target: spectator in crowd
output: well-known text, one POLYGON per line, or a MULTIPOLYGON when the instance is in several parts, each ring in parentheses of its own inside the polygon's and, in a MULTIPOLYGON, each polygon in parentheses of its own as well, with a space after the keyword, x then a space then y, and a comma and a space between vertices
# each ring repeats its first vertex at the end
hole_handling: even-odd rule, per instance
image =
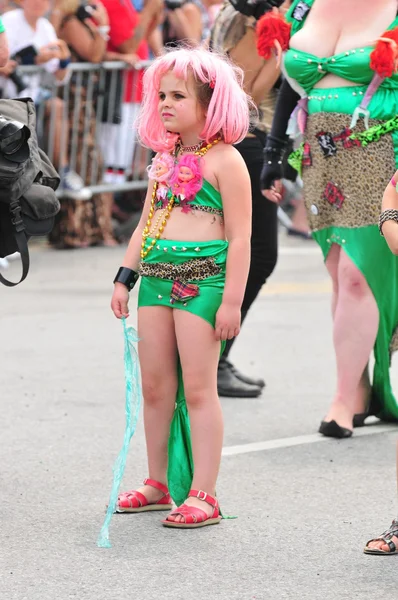
POLYGON ((163 42, 165 46, 174 46, 181 42, 196 44, 208 39, 210 34, 211 22, 211 17, 210 10, 215 4, 219 4, 219 0, 165 0, 165 17, 163 25, 163 42))
MULTIPOLYGON (((62 124, 64 105, 60 98, 49 98, 50 92, 41 86, 41 74, 26 75, 23 82, 16 72, 18 64, 26 65, 31 64, 41 65, 49 73, 53 74, 57 83, 61 85, 66 82, 68 75, 68 67, 70 60, 70 52, 65 41, 58 39, 51 23, 44 16, 50 11, 50 0, 23 0, 21 9, 17 9, 7 12, 3 16, 3 22, 6 29, 11 57, 7 64, 0 70, 0 75, 3 75, 3 94, 8 97, 21 96, 30 96, 38 106, 44 102, 46 120, 49 121, 51 116, 54 120, 53 145, 53 161, 60 172, 61 180, 60 188, 65 196, 73 198, 88 199, 91 195, 90 191, 84 185, 83 181, 69 166, 67 157, 61 152, 62 130, 62 124)), ((68 130, 64 133, 68 137, 68 130)))
MULTIPOLYGON (((252 208, 251 265, 241 312, 242 323, 265 282, 274 270, 277 260, 277 205, 263 197, 260 186, 260 176, 263 162, 262 153, 266 141, 267 131, 271 124, 276 93, 275 85, 280 75, 275 57, 265 60, 258 56, 256 45, 255 19, 237 12, 229 2, 225 2, 218 14, 211 32, 209 44, 212 49, 227 53, 230 59, 244 70, 244 89, 252 98, 259 110, 258 115, 252 115, 251 129, 242 142, 236 145, 246 164, 251 178, 252 208)), ((219 362, 218 373, 218 393, 223 396, 240 397, 257 397, 266 383, 261 379, 255 379, 241 373, 228 359, 235 338, 227 340, 225 349, 219 362)))
MULTIPOLYGON (((86 186, 97 182, 97 177, 102 175, 102 160, 96 140, 96 114, 98 91, 98 76, 94 71, 81 74, 75 73, 71 78, 68 91, 67 117, 68 127, 73 134, 69 139, 68 153, 72 153, 72 142, 74 147, 76 169, 84 178, 86 186)), ((84 247, 99 244, 116 245, 112 233, 111 215, 113 196, 110 192, 93 195, 89 201, 61 199, 61 210, 56 219, 56 223, 50 235, 50 243, 58 248, 69 248, 84 247)), ((53 10, 52 19, 57 18, 57 28, 59 37, 67 43, 71 51, 72 61, 98 63, 104 59, 109 30, 109 22, 106 10, 99 0, 83 6, 78 0, 58 0, 53 10)))
MULTIPOLYGON (((117 94, 106 96, 101 135, 101 146, 106 166, 105 181, 113 183, 124 183, 127 173, 132 167, 135 144, 135 138, 133 127, 142 99, 142 73, 130 69, 116 81, 116 77, 109 76, 107 88, 116 88, 117 94)), ((116 0, 102 0, 108 13, 110 28, 106 60, 124 61, 128 66, 133 66, 140 60, 147 60, 149 56, 147 39, 157 27, 163 10, 163 0, 147 0, 139 14, 130 1, 116 0)))

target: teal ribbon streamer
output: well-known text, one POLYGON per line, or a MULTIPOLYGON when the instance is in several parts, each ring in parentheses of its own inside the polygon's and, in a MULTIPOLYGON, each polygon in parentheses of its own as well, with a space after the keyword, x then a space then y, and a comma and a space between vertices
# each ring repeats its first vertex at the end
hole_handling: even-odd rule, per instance
POLYGON ((142 398, 142 390, 138 355, 134 345, 139 341, 138 334, 132 326, 127 326, 125 318, 122 319, 124 335, 124 364, 125 386, 125 406, 126 422, 123 445, 113 467, 113 482, 108 505, 106 516, 97 541, 98 547, 106 548, 110 548, 111 544, 109 538, 109 527, 112 516, 115 512, 120 485, 124 473, 130 441, 136 430, 142 398))

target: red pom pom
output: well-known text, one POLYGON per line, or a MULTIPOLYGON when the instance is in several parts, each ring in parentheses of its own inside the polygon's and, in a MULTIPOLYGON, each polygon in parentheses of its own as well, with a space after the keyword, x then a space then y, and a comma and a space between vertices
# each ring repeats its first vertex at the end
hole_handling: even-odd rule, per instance
POLYGON ((391 77, 397 70, 398 48, 398 28, 385 32, 381 37, 392 41, 391 42, 385 41, 381 39, 377 42, 376 46, 370 56, 371 61, 370 66, 376 73, 382 77, 391 77))
POLYGON ((270 59, 272 51, 275 47, 275 41, 278 41, 283 51, 287 49, 289 44, 291 25, 285 21, 281 15, 273 12, 269 12, 265 14, 258 20, 256 28, 257 38, 257 50, 259 55, 265 59, 270 59))

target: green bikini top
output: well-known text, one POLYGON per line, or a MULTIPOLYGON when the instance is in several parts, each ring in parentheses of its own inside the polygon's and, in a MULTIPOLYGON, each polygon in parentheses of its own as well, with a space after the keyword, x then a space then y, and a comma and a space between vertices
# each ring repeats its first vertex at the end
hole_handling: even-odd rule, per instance
MULTIPOLYGON (((196 194, 192 201, 186 201, 175 195, 174 205, 182 208, 184 212, 188 212, 191 210, 196 210, 213 214, 223 217, 223 208, 221 195, 207 180, 203 179, 202 187, 196 194)), ((160 209, 163 205, 160 199, 156 205, 156 209, 160 209)), ((171 190, 168 190, 167 197, 170 198, 172 194, 171 190)))
MULTIPOLYGON (((287 50, 284 57, 284 63, 287 75, 298 82, 308 94, 326 74, 331 73, 359 85, 369 85, 375 73, 370 67, 370 55, 375 46, 365 46, 328 57, 321 57, 293 48, 287 50)), ((313 5, 316 0, 294 0, 294 1, 286 16, 287 20, 292 24, 291 37, 302 28, 313 5)), ((382 83, 390 87, 398 87, 398 74, 394 74, 392 78, 387 79, 382 83)), ((398 14, 397 17, 388 28, 389 31, 398 25, 398 14)))

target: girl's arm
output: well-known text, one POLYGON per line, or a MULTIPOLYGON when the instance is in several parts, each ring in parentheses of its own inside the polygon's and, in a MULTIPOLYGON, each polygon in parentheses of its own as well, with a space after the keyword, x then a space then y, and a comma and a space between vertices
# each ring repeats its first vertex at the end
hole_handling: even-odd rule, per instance
POLYGON ((222 303, 216 317, 216 338, 224 340, 230 339, 239 333, 240 325, 240 312, 246 286, 250 263, 251 213, 251 187, 249 174, 246 166, 239 152, 231 146, 225 146, 225 152, 219 154, 220 162, 220 168, 217 174, 220 192, 223 200, 223 207, 226 239, 229 243, 226 270, 226 279, 222 303))
MULTIPOLYGON (((396 185, 398 182, 398 170, 388 185, 384 193, 382 203, 382 211, 389 210, 389 209, 398 210, 398 194, 396 189, 396 185)), ((382 232, 390 249, 394 254, 398 255, 398 223, 393 220, 388 220, 383 223, 382 228, 382 232)))

